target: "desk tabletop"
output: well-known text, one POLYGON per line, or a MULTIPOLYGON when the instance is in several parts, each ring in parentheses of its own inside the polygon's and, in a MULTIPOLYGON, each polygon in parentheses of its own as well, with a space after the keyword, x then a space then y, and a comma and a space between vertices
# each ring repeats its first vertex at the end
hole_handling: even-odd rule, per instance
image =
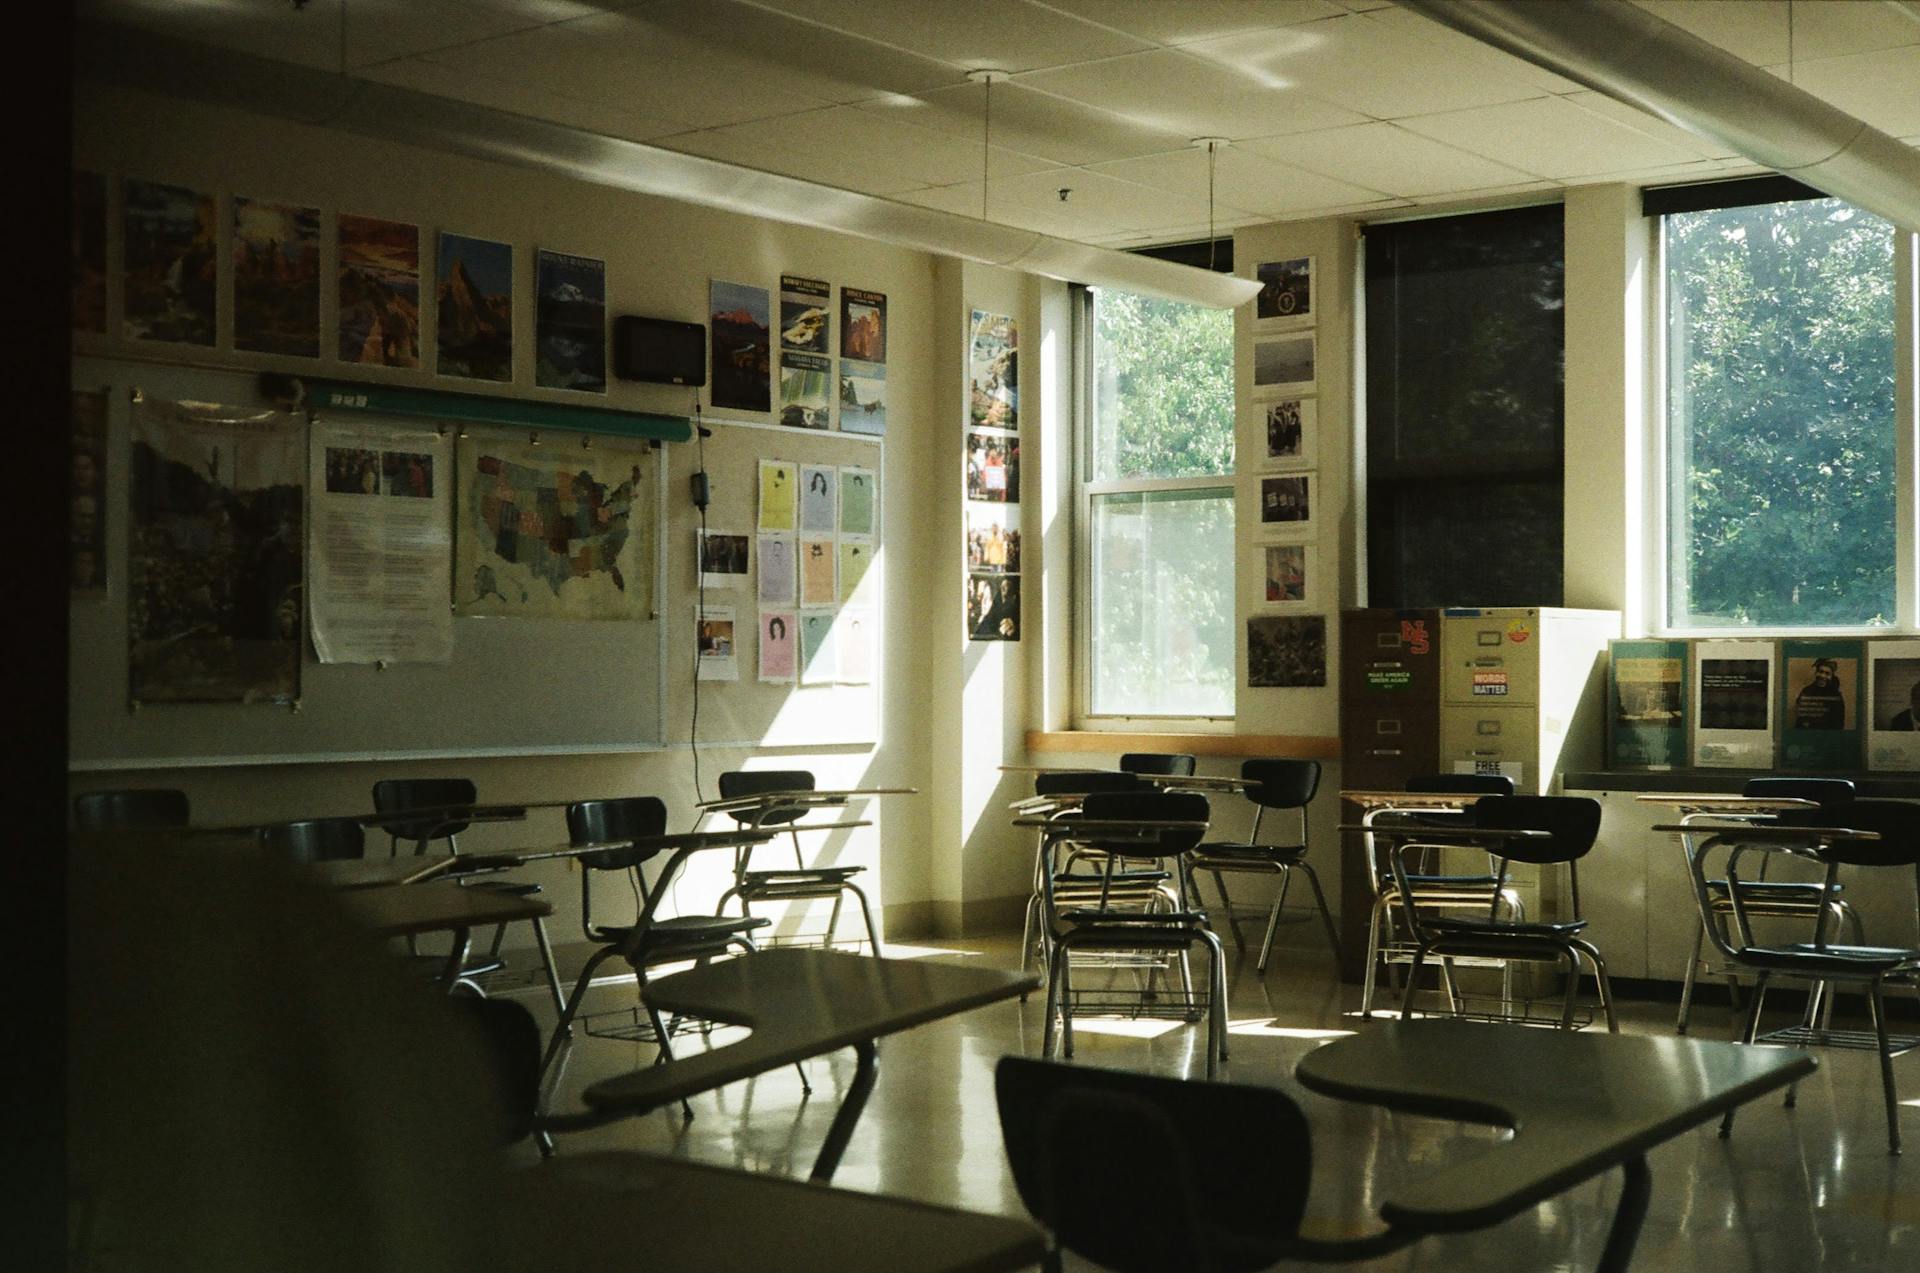
POLYGON ((499 1241, 514 1255, 499 1267, 722 1269, 782 1270, 788 1273, 893 1273, 904 1268, 936 1273, 1000 1273, 1037 1266, 1045 1250, 1041 1232, 1024 1220, 974 1213, 901 1198, 840 1189, 781 1177, 630 1152, 564 1154, 545 1164, 503 1176, 504 1194, 492 1211, 500 1217, 499 1241))
POLYGON ((853 799, 889 795, 918 795, 918 789, 906 787, 881 787, 877 788, 832 790, 802 789, 759 792, 751 795, 700 802, 695 807, 708 812, 724 812, 764 807, 777 808, 827 806, 843 804, 853 799))
POLYGON ((785 828, 738 828, 729 830, 683 833, 575 844, 570 843, 536 847, 506 849, 481 855, 463 855, 473 859, 496 863, 519 865, 537 861, 583 857, 598 853, 632 849, 640 851, 670 852, 742 847, 767 843, 785 828))
POLYGON ((1455 842, 1475 844, 1551 839, 1553 834, 1546 830, 1523 828, 1491 828, 1474 826, 1353 824, 1348 823, 1337 826, 1337 831, 1366 833, 1380 839, 1406 839, 1424 842, 1455 842))
POLYGON ((1730 834, 1743 843, 1796 845, 1820 842, 1857 842, 1876 841, 1882 838, 1878 832, 1841 827, 1758 825, 1742 822, 1723 824, 1703 823, 1655 824, 1652 831, 1688 835, 1707 835, 1730 834))
POLYGON ((552 907, 538 897, 518 895, 498 889, 465 887, 449 880, 428 883, 346 889, 341 892, 341 902, 355 923, 381 936, 395 936, 457 930, 548 916, 552 907))
POLYGON ((320 883, 330 888, 353 889, 419 883, 449 871, 460 858, 448 853, 327 860, 302 865, 301 869, 320 883))
POLYGON ((1441 1170, 1409 1181, 1381 1202, 1381 1215, 1390 1225, 1426 1232, 1467 1230, 1497 1223, 1733 1108, 1809 1074, 1818 1062, 1805 1052, 1682 1038, 1571 1032, 1450 1020, 1393 1021, 1316 1049, 1299 1062, 1294 1077, 1311 1091, 1405 1112, 1513 1128, 1513 1137, 1441 1170))
POLYGON ((1350 802, 1370 811, 1391 809, 1409 811, 1442 810, 1460 810, 1475 804, 1488 793, 1476 792, 1438 792, 1430 793, 1371 790, 1342 790, 1339 797, 1343 801, 1350 802))
POLYGON ((1093 819, 1071 814, 1058 817, 1025 817, 1013 819, 1011 825, 1018 828, 1036 828, 1061 835, 1083 836, 1092 833, 1108 838, 1122 838, 1133 832, 1143 839, 1156 838, 1161 832, 1191 830, 1205 831, 1210 825, 1207 821, 1193 820, 1093 819))
POLYGON ((660 1010, 750 1027, 747 1039, 600 1081, 584 1092, 585 1103, 601 1111, 627 1109, 639 1112, 801 1060, 876 1039, 933 1020, 1026 993, 1039 985, 1035 975, 927 961, 879 958, 811 948, 775 948, 652 980, 641 993, 647 1003, 660 1010))
POLYGON ((1759 816, 1819 808, 1817 802, 1796 798, 1777 798, 1708 793, 1645 793, 1635 796, 1636 802, 1672 808, 1684 814, 1720 814, 1730 816, 1759 816))

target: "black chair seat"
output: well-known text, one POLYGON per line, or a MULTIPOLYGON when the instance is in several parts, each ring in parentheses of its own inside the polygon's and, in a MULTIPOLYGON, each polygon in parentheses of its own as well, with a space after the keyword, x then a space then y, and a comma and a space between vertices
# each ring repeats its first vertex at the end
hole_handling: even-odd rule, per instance
MULTIPOLYGON (((722 944, 729 938, 769 925, 771 920, 764 917, 681 916, 668 918, 656 918, 651 924, 647 944, 650 951, 665 950, 680 946, 722 944)), ((595 926, 597 940, 616 943, 631 935, 634 925, 619 926, 595 926)))
POLYGON ((1077 873, 1069 872, 1056 874, 1053 881, 1057 887, 1099 886, 1103 881, 1114 886, 1125 885, 1147 885, 1165 882, 1171 878, 1170 872, 1163 870, 1117 870, 1109 874, 1091 872, 1077 873))
MULTIPOLYGON (((1741 880, 1742 899, 1757 903, 1776 902, 1796 902, 1813 905, 1823 900, 1826 891, 1821 882, 1776 881, 1763 881, 1741 880)), ((1712 879, 1707 881, 1708 888, 1720 897, 1725 897, 1729 891, 1726 879, 1712 879)), ((1835 894, 1844 891, 1844 886, 1836 884, 1831 892, 1835 894)))
POLYGON ((1477 921, 1445 917, 1432 917, 1425 921, 1427 927, 1441 934, 1465 936, 1493 935, 1497 938, 1511 937, 1515 938, 1538 937, 1551 940, 1575 936, 1587 927, 1588 921, 1584 919, 1558 922, 1523 922, 1477 921))
POLYGON ((1126 927, 1132 932, 1140 927, 1158 926, 1169 927, 1191 927, 1204 925, 1207 919, 1205 915, 1192 912, 1126 913, 1083 908, 1063 910, 1059 915, 1062 921, 1075 924, 1097 923, 1105 926, 1126 927))
POLYGON ((1884 947, 1842 946, 1832 945, 1820 949, 1806 942, 1779 947, 1744 947, 1741 952, 1741 962, 1772 971, 1868 977, 1907 966, 1920 969, 1920 950, 1884 947))
POLYGON ((864 871, 866 867, 859 865, 829 867, 805 868, 782 870, 747 871, 740 874, 739 879, 755 884, 778 885, 798 883, 829 883, 838 884, 864 871))
POLYGON ((1204 860, 1237 861, 1255 863, 1297 863, 1305 857, 1306 846, 1251 845, 1234 842, 1214 842, 1197 846, 1193 853, 1197 865, 1204 860))

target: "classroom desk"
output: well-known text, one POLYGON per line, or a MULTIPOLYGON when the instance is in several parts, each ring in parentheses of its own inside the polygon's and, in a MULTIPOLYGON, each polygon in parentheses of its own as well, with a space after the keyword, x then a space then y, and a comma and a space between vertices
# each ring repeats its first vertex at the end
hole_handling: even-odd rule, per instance
MULTIPOLYGON (((1222 775, 1181 775, 1133 773, 1142 782, 1168 790, 1209 791, 1227 793, 1240 792, 1255 784, 1247 779, 1222 775)), ((1004 773, 1052 774, 1057 773, 1117 773, 1134 771, 1090 769, 1084 766, 1072 767, 1020 765, 1002 765, 998 768, 1004 773)))
MULTIPOLYGON (((1363 1014, 1370 1018, 1392 891, 1383 877, 1385 869, 1375 851, 1371 836, 1376 820, 1383 815, 1411 813, 1459 813, 1475 804, 1487 793, 1475 792, 1422 793, 1368 789, 1341 790, 1339 799, 1361 811, 1359 827, 1342 827, 1341 886, 1340 902, 1342 943, 1341 958, 1343 980, 1361 982, 1363 1014), (1364 943, 1358 937, 1363 930, 1367 934, 1364 943), (1356 833, 1352 840, 1343 832, 1356 833)), ((1404 962, 1409 956, 1397 948, 1391 957, 1404 962)))
POLYGON ((597 1152, 563 1156, 536 1168, 506 1174, 498 1205, 500 1268, 780 1270, 784 1273, 1005 1273, 1037 1266, 1044 1256, 1043 1236, 1025 1220, 974 1213, 901 1198, 831 1188, 784 1178, 632 1152, 597 1152))
POLYGON ((878 1038, 947 1016, 1028 993, 1038 985, 1038 977, 992 969, 855 955, 829 950, 789 947, 765 950, 651 981, 641 993, 645 1003, 660 1011, 750 1027, 752 1033, 744 1040, 597 1082, 583 1093, 588 1113, 544 1118, 545 1131, 565 1131, 597 1126, 847 1046, 856 1049, 857 1069, 811 1172, 811 1180, 827 1182, 838 1164, 876 1077, 878 1038))
POLYGON ((1310 1091, 1404 1112, 1512 1128, 1512 1138, 1396 1189, 1379 1206, 1388 1229, 1420 1234, 1473 1230, 1499 1223, 1616 1166, 1625 1169, 1625 1186, 1598 1269, 1605 1273, 1628 1268, 1652 1187, 1646 1151, 1745 1102, 1805 1077, 1818 1063, 1805 1053, 1679 1038, 1580 1033, 1440 1020, 1390 1022, 1321 1047, 1300 1060, 1294 1077, 1310 1091))
POLYGON ((545 917, 553 913, 550 905, 539 898, 495 889, 467 888, 449 880, 423 883, 344 889, 340 891, 341 904, 353 922, 381 937, 413 936, 449 931, 455 938, 441 978, 450 988, 462 975, 472 928, 545 917))
POLYGON ((338 859, 299 864, 300 870, 320 884, 335 889, 358 889, 420 883, 443 875, 464 859, 453 854, 436 853, 427 855, 403 857, 338 859))

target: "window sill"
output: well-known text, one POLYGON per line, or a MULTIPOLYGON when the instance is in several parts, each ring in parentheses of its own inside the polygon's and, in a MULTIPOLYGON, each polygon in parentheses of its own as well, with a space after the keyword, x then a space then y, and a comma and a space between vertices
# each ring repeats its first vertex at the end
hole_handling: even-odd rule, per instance
POLYGON ((1338 759, 1341 741, 1336 737, 1236 734, 1154 733, 1080 730, 1065 731, 1028 731, 1025 738, 1028 753, 1116 753, 1138 751, 1233 757, 1274 757, 1308 759, 1338 759))

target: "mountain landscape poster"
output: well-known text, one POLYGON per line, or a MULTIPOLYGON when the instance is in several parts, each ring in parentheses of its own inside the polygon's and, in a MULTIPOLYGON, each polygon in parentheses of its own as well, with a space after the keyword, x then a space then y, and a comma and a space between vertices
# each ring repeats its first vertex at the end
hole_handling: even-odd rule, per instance
POLYGON ((876 436, 884 435, 886 430, 886 366, 882 364, 842 358, 839 368, 839 399, 840 427, 841 431, 876 436))
POLYGON ((507 383, 512 380, 512 247, 508 244, 443 232, 440 236, 438 260, 438 374, 507 383))
POLYGON ((214 198, 183 187, 128 179, 124 186, 124 334, 129 338, 212 346, 215 341, 215 304, 217 258, 214 198))
POLYGON ((829 354, 828 335, 830 300, 830 284, 824 281, 789 275, 781 275, 781 348, 785 350, 823 355, 829 354))
POLYGON ((338 354, 341 361, 356 364, 415 368, 419 366, 420 233, 416 225, 342 213, 338 218, 338 354))
POLYGON ((883 294, 842 286, 841 293, 841 357, 882 364, 887 361, 887 297, 883 294))
POLYGON ((770 297, 767 289, 714 279, 710 281, 711 406, 767 413, 771 408, 770 367, 770 297))
POLYGON ((606 390, 605 264, 603 260, 543 250, 536 255, 536 385, 604 394, 606 390))
POLYGON ((236 196, 232 202, 232 250, 234 274, 234 344, 236 349, 313 358, 319 357, 320 242, 318 209, 236 196))

